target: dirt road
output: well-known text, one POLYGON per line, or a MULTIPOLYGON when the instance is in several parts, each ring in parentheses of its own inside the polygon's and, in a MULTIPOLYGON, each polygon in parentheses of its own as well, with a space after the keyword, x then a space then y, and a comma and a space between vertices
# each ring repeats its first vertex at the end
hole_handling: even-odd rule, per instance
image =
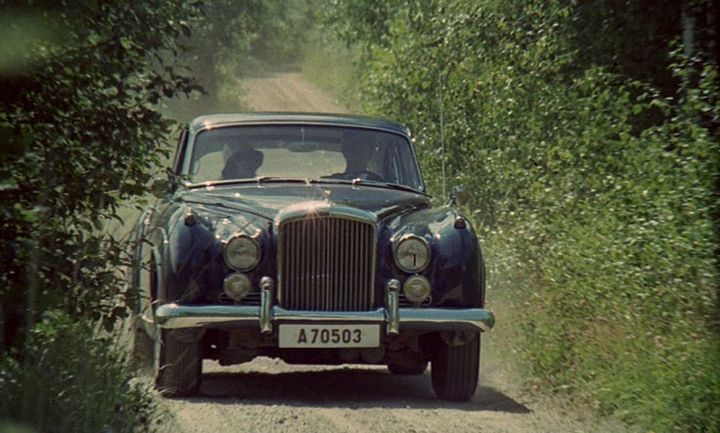
MULTIPOLYGON (((351 366, 330 367, 320 366, 291 366, 277 360, 262 358, 247 364, 231 367, 220 367, 212 362, 205 362, 200 397, 166 400, 169 416, 165 423, 166 431, 174 433, 276 432, 349 433, 372 432, 446 432, 461 433, 494 432, 522 433, 539 432, 557 433, 600 432, 619 432, 617 426, 599 425, 591 420, 579 420, 577 414, 567 416, 549 401, 530 400, 513 390, 501 361, 487 359, 494 345, 502 344, 491 333, 484 337, 481 383, 474 398, 468 403, 447 403, 436 400, 432 392, 429 373, 419 376, 393 376, 383 367, 351 366)), ((252 111, 296 111, 343 112, 342 108, 321 91, 304 81, 299 73, 284 73, 262 78, 247 79, 243 84, 246 104, 252 111)), ((502 317, 500 321, 508 326, 512 318, 502 317)))
POLYGON ((290 73, 276 73, 260 78, 249 78, 242 81, 243 104, 253 111, 281 111, 342 113, 347 111, 328 95, 321 90, 305 81, 300 73, 294 72, 290 73))

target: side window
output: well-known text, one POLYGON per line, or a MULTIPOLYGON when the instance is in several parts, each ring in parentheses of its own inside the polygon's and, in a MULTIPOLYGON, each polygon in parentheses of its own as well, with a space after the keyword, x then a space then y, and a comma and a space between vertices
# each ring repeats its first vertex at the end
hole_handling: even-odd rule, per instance
POLYGON ((182 168, 182 162, 184 159, 187 141, 188 133, 188 129, 186 126, 181 132, 181 133, 176 146, 175 155, 172 167, 173 172, 178 175, 181 174, 182 168))

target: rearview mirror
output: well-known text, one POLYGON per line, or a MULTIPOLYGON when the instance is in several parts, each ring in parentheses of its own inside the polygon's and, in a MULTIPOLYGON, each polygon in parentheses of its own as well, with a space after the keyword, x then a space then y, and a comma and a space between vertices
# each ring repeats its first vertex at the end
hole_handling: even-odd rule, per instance
POLYGON ((463 186, 456 186, 451 189, 449 204, 453 206, 457 206, 467 202, 469 195, 463 186))

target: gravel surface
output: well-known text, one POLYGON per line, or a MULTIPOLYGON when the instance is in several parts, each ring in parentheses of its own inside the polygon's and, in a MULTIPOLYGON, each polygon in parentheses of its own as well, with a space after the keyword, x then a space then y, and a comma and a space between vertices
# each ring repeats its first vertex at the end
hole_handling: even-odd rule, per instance
MULTIPOLYGON (((622 427, 607 421, 600 422, 560 408, 557 402, 529 397, 510 384, 519 382, 508 375, 503 360, 495 361, 486 357, 492 346, 503 343, 493 340, 492 332, 483 338, 483 353, 481 383, 473 399, 466 403, 450 403, 437 400, 432 391, 429 372, 419 376, 398 376, 390 374, 385 367, 352 365, 340 366, 292 366, 278 360, 259 358, 250 363, 229 367, 222 367, 206 360, 200 394, 194 398, 165 400, 168 411, 163 430, 173 433, 276 432, 351 433, 368 432, 409 433, 434 432, 472 433, 481 432, 535 433, 624 432, 622 427)), ((245 106, 254 111, 290 111, 341 112, 345 111, 323 92, 302 79, 299 73, 277 73, 264 78, 247 79, 243 83, 245 106)), ((507 316, 502 321, 512 321, 507 316)))

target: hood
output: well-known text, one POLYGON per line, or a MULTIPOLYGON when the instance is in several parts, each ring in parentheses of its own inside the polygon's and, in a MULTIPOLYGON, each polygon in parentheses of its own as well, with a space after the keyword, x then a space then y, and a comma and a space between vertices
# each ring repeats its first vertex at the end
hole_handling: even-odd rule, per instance
POLYGON ((211 208, 215 212, 230 217, 238 212, 244 212, 269 220, 274 220, 278 213, 284 209, 299 203, 314 201, 321 201, 331 205, 338 205, 357 208, 374 214, 379 221, 411 209, 421 209, 430 207, 430 198, 424 194, 367 185, 307 184, 245 184, 241 185, 219 185, 180 191, 175 198, 193 208, 211 208))

